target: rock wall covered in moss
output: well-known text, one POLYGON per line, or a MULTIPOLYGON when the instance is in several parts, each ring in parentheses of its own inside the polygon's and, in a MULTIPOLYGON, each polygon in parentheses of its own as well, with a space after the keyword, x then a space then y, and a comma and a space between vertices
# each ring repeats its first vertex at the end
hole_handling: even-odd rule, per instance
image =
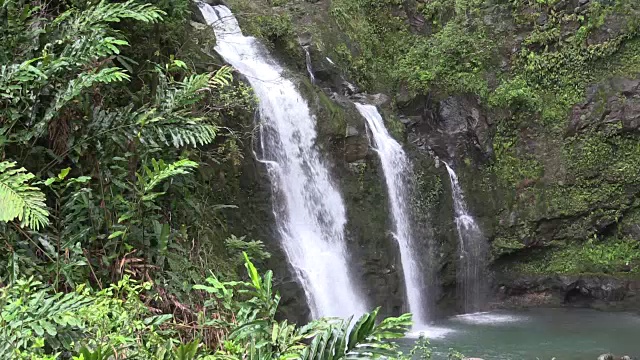
POLYGON ((517 281, 502 274, 529 276, 604 274, 615 279, 640 272, 640 36, 640 3, 633 0, 604 1, 588 0, 317 0, 227 0, 246 31, 261 38, 299 80, 301 90, 311 101, 318 117, 319 144, 333 167, 348 207, 350 248, 361 266, 369 297, 391 314, 402 310, 403 295, 399 262, 393 239, 388 235, 389 223, 386 194, 378 161, 369 149, 365 126, 348 99, 362 93, 385 93, 389 100, 378 98, 391 131, 403 142, 415 165, 414 215, 421 235, 424 257, 436 274, 430 282, 442 306, 455 303, 455 263, 457 247, 449 182, 440 160, 455 163, 471 210, 491 244, 491 260, 495 288, 508 288, 517 281), (303 79, 307 71, 303 46, 308 48, 317 83, 303 79))

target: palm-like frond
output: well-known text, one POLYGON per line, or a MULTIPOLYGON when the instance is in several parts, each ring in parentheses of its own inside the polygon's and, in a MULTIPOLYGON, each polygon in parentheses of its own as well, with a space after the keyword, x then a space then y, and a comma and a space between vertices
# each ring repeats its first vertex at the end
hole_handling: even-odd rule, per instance
POLYGON ((152 167, 144 166, 144 172, 138 175, 138 186, 143 195, 149 195, 155 188, 157 186, 165 180, 171 177, 179 175, 187 174, 199 165, 195 162, 186 159, 182 159, 170 164, 166 164, 163 160, 158 160, 152 159, 152 167))
POLYGON ((411 326, 411 314, 405 314, 399 317, 387 318, 376 326, 376 320, 379 308, 371 312, 363 315, 355 324, 351 325, 351 319, 330 322, 326 329, 315 335, 310 345, 302 350, 299 358, 303 360, 327 360, 350 359, 365 359, 398 358, 397 345, 391 340, 402 338, 411 326))
POLYGON ((132 0, 122 3, 111 3, 103 0, 95 6, 83 12, 79 12, 74 9, 67 11, 54 20, 53 25, 58 26, 62 24, 66 25, 70 36, 82 32, 90 31, 97 26, 104 26, 101 24, 108 23, 119 22, 124 19, 130 19, 150 23, 160 21, 165 13, 157 8, 150 4, 139 4, 132 0))
POLYGON ((157 94, 154 104, 145 106, 134 111, 132 106, 116 111, 111 111, 97 107, 93 111, 91 120, 88 126, 88 134, 99 143, 103 141, 113 141, 120 144, 124 144, 135 139, 148 146, 158 147, 162 144, 178 148, 186 146, 196 146, 210 144, 215 140, 219 127, 206 118, 193 113, 194 106, 203 99, 207 92, 216 87, 224 86, 230 83, 232 77, 231 68, 223 67, 214 73, 189 76, 181 82, 171 82, 164 74, 160 73, 157 94))
POLYGON ((55 99, 47 111, 44 117, 44 123, 48 123, 66 104, 77 96, 85 89, 91 88, 95 83, 109 83, 118 81, 129 80, 129 75, 125 74, 119 67, 111 67, 109 68, 104 68, 99 71, 95 72, 82 73, 75 78, 68 82, 65 90, 56 94, 55 99))
POLYGON ((180 83, 170 84, 165 76, 160 73, 158 90, 156 96, 156 102, 161 110, 165 112, 174 112, 194 104, 202 99, 205 94, 201 93, 209 88, 209 80, 212 76, 208 74, 199 74, 190 76, 186 78, 180 83))
POLYGON ((233 69, 228 66, 223 66, 215 72, 209 79, 209 84, 210 88, 216 88, 226 86, 232 82, 233 78, 233 69))
POLYGON ((31 228, 36 230, 48 224, 48 213, 45 202, 45 196, 37 187, 30 185, 30 182, 35 176, 27 171, 23 168, 15 168, 16 164, 15 162, 4 161, 0 163, 0 221, 8 222, 17 218, 23 224, 31 228))
POLYGON ((235 293, 231 288, 243 285, 237 292, 251 298, 237 304, 238 308, 231 324, 233 328, 228 337, 235 347, 233 351, 219 351, 212 359, 283 359, 316 360, 369 359, 393 359, 402 358, 397 345, 393 340, 404 337, 411 325, 411 314, 405 314, 399 317, 388 318, 376 325, 379 308, 362 316, 357 322, 352 323, 351 319, 325 318, 314 321, 302 327, 286 322, 275 322, 275 313, 280 297, 272 292, 272 272, 267 272, 262 278, 245 253, 245 266, 251 282, 246 283, 236 282, 221 283, 216 279, 211 279, 211 286, 197 286, 193 289, 204 290, 217 298, 216 304, 220 302, 231 304, 235 293))

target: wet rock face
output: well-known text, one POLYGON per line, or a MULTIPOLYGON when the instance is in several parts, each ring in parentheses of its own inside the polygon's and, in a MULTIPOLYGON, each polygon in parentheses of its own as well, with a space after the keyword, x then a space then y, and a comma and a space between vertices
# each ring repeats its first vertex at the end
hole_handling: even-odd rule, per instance
POLYGON ((306 49, 309 53, 310 65, 315 77, 316 83, 318 86, 328 92, 333 92, 342 96, 355 94, 359 92, 358 87, 346 80, 338 66, 328 57, 318 50, 318 49, 313 43, 314 38, 308 37, 299 37, 299 42, 305 44, 306 49))
POLYGON ((491 142, 492 130, 492 123, 486 112, 474 96, 456 95, 437 102, 426 99, 420 104, 413 105, 409 104, 404 110, 406 116, 410 117, 415 121, 409 127, 409 141, 424 149, 432 150, 438 157, 448 161, 455 157, 469 157, 479 163, 484 163, 491 158, 493 151, 491 142), (420 118, 415 118, 418 113, 420 118))
POLYGON ((608 134, 629 133, 640 133, 640 79, 617 78, 590 88, 587 93, 587 99, 582 103, 574 106, 567 131, 569 136, 590 130, 599 130, 608 134))
POLYGON ((344 158, 346 162, 352 163, 366 158, 366 157, 369 152, 369 144, 366 138, 363 137, 359 134, 353 135, 349 135, 349 131, 348 131, 344 141, 345 142, 344 149, 344 158))
POLYGON ((334 156, 336 179, 339 183, 347 211, 348 221, 346 225, 346 238, 349 242, 348 246, 351 254, 351 268, 357 283, 362 285, 361 292, 369 302, 368 306, 381 306, 381 313, 387 316, 393 315, 397 316, 403 312, 404 294, 402 269, 397 244, 388 230, 390 225, 388 202, 384 185, 382 170, 376 155, 371 152, 365 159, 350 163, 346 162, 339 149, 335 149, 334 156))
MULTIPOLYGON (((281 278, 276 277, 275 287, 282 296, 280 303, 278 314, 281 319, 286 319, 289 321, 293 321, 299 324, 305 324, 311 317, 311 313, 306 301, 307 296, 296 278, 291 273, 281 278)), ((286 262, 286 258, 281 260, 286 262)))
POLYGON ((640 306, 640 280, 634 279, 626 279, 609 276, 584 275, 562 276, 541 275, 535 276, 521 276, 514 278, 508 275, 503 274, 497 279, 498 289, 497 307, 559 306, 573 306, 615 310, 620 309, 633 309, 640 306))

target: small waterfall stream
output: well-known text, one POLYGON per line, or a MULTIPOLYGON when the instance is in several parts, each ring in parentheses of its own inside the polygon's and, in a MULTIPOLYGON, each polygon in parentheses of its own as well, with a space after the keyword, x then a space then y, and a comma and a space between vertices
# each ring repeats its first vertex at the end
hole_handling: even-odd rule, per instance
POLYGON ((463 296, 463 309, 465 313, 477 312, 483 310, 485 299, 487 279, 486 266, 487 246, 487 242, 475 220, 469 213, 464 197, 464 195, 455 172, 446 162, 445 164, 450 178, 455 216, 455 220, 459 241, 459 263, 457 276, 459 289, 463 296))
POLYGON ((198 4, 208 23, 213 27, 217 42, 215 49, 224 59, 247 78, 259 100, 261 161, 266 164, 272 185, 275 199, 274 212, 284 251, 305 292, 313 317, 334 316, 346 317, 353 315, 359 316, 367 310, 367 306, 350 274, 347 251, 345 246, 344 229, 346 222, 346 212, 342 197, 335 187, 329 173, 316 148, 315 118, 311 113, 308 105, 293 83, 282 76, 283 70, 255 38, 244 36, 232 12, 225 5, 212 7, 203 3, 198 4))
POLYGON ((383 119, 375 106, 356 103, 356 107, 366 120, 375 144, 375 149, 380 158, 387 186, 394 227, 394 235, 399 245, 409 310, 413 313, 414 324, 418 327, 428 321, 425 309, 427 303, 425 299, 423 280, 421 269, 417 256, 419 252, 414 249, 414 244, 409 213, 407 205, 410 201, 407 186, 407 181, 411 175, 411 169, 410 162, 400 144, 392 138, 385 127, 383 119))
POLYGON ((305 50, 306 67, 310 80, 313 85, 316 81, 315 76, 312 65, 310 52, 309 50, 309 46, 307 45, 303 46, 304 52, 305 50))

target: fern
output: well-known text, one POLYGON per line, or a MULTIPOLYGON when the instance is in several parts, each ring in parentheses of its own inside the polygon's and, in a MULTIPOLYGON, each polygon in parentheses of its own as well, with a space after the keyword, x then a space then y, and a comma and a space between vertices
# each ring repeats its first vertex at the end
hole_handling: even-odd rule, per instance
POLYGON ((192 161, 186 159, 182 159, 170 164, 166 164, 163 160, 158 160, 152 159, 152 167, 144 166, 144 171, 142 174, 138 174, 138 186, 144 196, 149 196, 152 190, 163 181, 171 177, 184 174, 188 174, 190 170, 198 167, 198 164, 192 161))
POLYGON ((160 21, 165 13, 152 5, 148 4, 138 4, 132 0, 122 3, 109 3, 104 0, 88 10, 81 12, 76 9, 72 9, 65 12, 53 21, 52 26, 62 26, 68 39, 72 38, 80 33, 90 33, 95 30, 105 28, 104 24, 108 23, 119 22, 125 19, 130 19, 148 23, 154 23, 160 21))
POLYGON ((39 338, 45 339, 47 343, 55 348, 71 347, 72 341, 77 340, 81 333, 76 330, 85 329, 85 321, 79 319, 78 313, 84 310, 93 303, 92 299, 76 293, 59 293, 53 294, 50 289, 42 287, 42 283, 31 280, 18 280, 14 286, 5 288, 0 291, 0 334, 0 338, 4 339, 0 347, 0 359, 11 359, 13 352, 28 349, 39 338))
POLYGON ((12 221, 17 218, 24 225, 36 230, 49 224, 48 213, 45 202, 45 195, 36 187, 28 184, 35 176, 22 168, 15 169, 16 163, 4 161, 0 163, 0 221, 12 221))
POLYGON ((91 88, 96 83, 109 83, 126 80, 130 78, 127 74, 123 73, 121 68, 116 67, 109 68, 105 68, 96 73, 92 72, 86 73, 82 73, 77 77, 68 83, 66 90, 57 94, 54 102, 48 110, 44 118, 44 123, 48 123, 58 112, 64 105, 79 95, 85 89, 91 88))
POLYGON ((230 85, 233 79, 232 68, 228 66, 223 66, 211 75, 209 82, 209 88, 217 88, 230 85))
POLYGON ((168 84, 168 79, 161 73, 159 77, 159 82, 158 91, 156 95, 156 102, 164 112, 173 112, 194 104, 203 98, 203 91, 209 88, 210 74, 198 74, 187 77, 183 82, 174 84, 168 84))

